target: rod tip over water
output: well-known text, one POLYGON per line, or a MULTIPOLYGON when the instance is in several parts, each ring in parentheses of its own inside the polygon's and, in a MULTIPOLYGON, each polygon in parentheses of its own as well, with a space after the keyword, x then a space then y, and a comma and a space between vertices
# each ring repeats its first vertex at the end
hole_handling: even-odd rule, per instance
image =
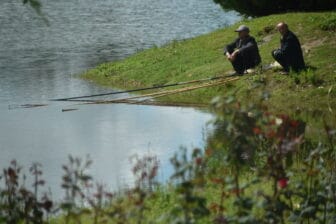
POLYGON ((62 109, 62 112, 68 112, 78 110, 77 108, 71 108, 67 109, 62 109))

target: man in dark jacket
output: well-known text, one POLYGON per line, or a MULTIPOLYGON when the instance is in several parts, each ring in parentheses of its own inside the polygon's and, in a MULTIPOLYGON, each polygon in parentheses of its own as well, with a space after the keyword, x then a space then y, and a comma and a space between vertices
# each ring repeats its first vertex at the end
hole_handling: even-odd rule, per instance
POLYGON ((279 49, 273 51, 272 54, 273 58, 282 66, 284 70, 284 74, 288 74, 289 70, 291 69, 296 72, 300 72, 299 71, 304 69, 305 67, 301 46, 299 41, 295 34, 289 30, 288 25, 282 22, 277 25, 277 28, 281 35, 281 45, 279 49))
POLYGON ((224 54, 226 55, 228 60, 232 63, 233 67, 237 74, 243 75, 247 69, 253 68, 258 65, 261 61, 261 56, 260 58, 258 46, 254 38, 248 34, 250 31, 248 27, 244 25, 242 25, 234 32, 238 32, 238 38, 232 43, 227 45, 224 50, 224 54))

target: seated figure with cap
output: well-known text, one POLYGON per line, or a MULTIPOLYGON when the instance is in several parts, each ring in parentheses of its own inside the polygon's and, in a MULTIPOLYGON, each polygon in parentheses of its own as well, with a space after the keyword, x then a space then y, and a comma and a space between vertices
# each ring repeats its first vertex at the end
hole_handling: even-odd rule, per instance
POLYGON ((249 35, 250 31, 248 27, 244 25, 242 25, 234 31, 238 33, 238 38, 231 43, 226 46, 224 50, 224 53, 229 61, 231 62, 233 67, 235 71, 238 75, 242 75, 249 69, 256 67, 261 62, 261 58, 259 52, 258 46, 255 38, 249 35))

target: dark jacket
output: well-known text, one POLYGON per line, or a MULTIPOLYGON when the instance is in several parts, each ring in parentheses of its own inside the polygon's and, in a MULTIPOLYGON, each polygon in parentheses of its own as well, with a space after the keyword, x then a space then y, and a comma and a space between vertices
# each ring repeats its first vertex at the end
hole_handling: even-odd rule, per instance
POLYGON ((249 66, 247 67, 252 67, 259 64, 261 62, 261 58, 259 52, 258 46, 256 41, 254 37, 250 36, 247 37, 247 38, 243 40, 239 38, 238 38, 233 42, 227 45, 224 50, 224 54, 228 53, 227 52, 231 54, 234 50, 239 49, 239 55, 241 55, 243 59, 244 63, 245 63, 249 66))
POLYGON ((281 39, 281 46, 279 50, 279 54, 285 59, 289 67, 291 67, 295 70, 299 70, 304 69, 305 65, 304 62, 303 55, 300 43, 296 35, 292 32, 288 30, 288 31, 281 39))

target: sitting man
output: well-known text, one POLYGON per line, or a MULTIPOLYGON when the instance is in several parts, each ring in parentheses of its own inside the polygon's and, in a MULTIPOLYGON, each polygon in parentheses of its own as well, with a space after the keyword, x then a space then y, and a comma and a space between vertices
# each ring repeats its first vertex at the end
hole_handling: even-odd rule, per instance
POLYGON ((254 38, 248 34, 250 31, 248 27, 244 25, 242 25, 234 32, 238 32, 238 38, 233 42, 225 47, 224 52, 228 60, 232 63, 233 67, 237 74, 243 75, 247 69, 253 68, 258 65, 261 61, 261 56, 260 58, 258 46, 254 38))
POLYGON ((282 66, 284 70, 281 74, 288 74, 289 70, 291 69, 296 72, 298 72, 301 70, 305 69, 305 65, 303 57, 302 51, 299 40, 298 39, 294 33, 289 30, 288 25, 282 22, 277 25, 278 30, 281 35, 281 45, 279 49, 272 51, 272 55, 275 60, 282 66))

